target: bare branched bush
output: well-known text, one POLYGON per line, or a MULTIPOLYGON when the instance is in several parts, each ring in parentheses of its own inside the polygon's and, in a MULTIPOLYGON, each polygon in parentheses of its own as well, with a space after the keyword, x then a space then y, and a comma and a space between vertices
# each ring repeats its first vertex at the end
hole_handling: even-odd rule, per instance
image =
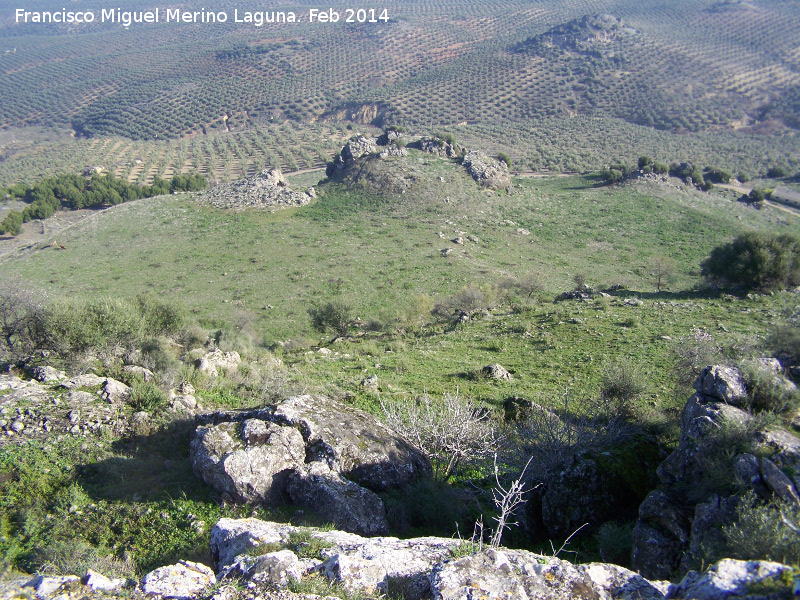
POLYGON ((445 479, 456 473, 460 465, 489 457, 497 451, 499 440, 498 430, 489 413, 474 405, 467 397, 447 393, 440 402, 425 394, 413 402, 389 403, 380 400, 387 424, 405 437, 431 460, 436 478, 445 479))
POLYGON ((560 414, 541 406, 534 406, 526 420, 522 421, 518 427, 519 447, 514 450, 520 456, 531 457, 530 479, 537 482, 545 482, 576 455, 588 451, 601 451, 629 440, 636 432, 635 426, 627 422, 617 399, 604 396, 595 401, 584 401, 579 407, 570 397, 569 391, 565 391, 562 410, 560 414))
POLYGON ((462 313, 471 314, 477 311, 491 307, 496 301, 498 297, 498 290, 496 286, 492 285, 487 285, 479 286, 471 285, 461 289, 461 290, 452 296, 436 304, 433 309, 433 314, 442 317, 449 318, 455 313, 462 313))
POLYGON ((0 293, 0 358, 6 357, 11 360, 17 360, 31 354, 39 346, 42 335, 42 320, 43 300, 35 293, 23 287, 17 282, 4 285, 0 293))
POLYGON ((518 477, 505 487, 501 484, 496 454, 494 460, 494 472, 496 484, 492 491, 493 501, 499 513, 493 518, 497 524, 490 541, 491 548, 500 548, 502 536, 506 528, 518 525, 518 522, 510 520, 513 516, 516 509, 525 502, 523 496, 527 490, 525 488, 525 474, 532 458, 527 463, 518 477))

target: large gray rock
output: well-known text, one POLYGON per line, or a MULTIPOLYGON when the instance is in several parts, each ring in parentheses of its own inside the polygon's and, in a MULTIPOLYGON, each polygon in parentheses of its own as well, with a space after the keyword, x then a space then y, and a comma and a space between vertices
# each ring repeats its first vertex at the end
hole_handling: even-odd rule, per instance
POLYGON ((741 372, 734 367, 716 365, 705 367, 693 385, 699 393, 732 405, 739 406, 746 402, 748 398, 747 390, 741 372))
POLYGON ((311 508, 318 516, 344 530, 367 536, 381 535, 389 531, 382 500, 373 492, 341 477, 324 462, 314 461, 303 468, 292 471, 289 475, 286 491, 293 504, 311 508))
POLYGON ((512 381, 513 377, 503 366, 498 363, 494 363, 483 367, 481 370, 481 374, 485 377, 496 380, 512 381))
POLYGON ((107 378, 101 392, 101 397, 110 403, 121 403, 126 401, 130 398, 131 388, 123 383, 111 378, 107 378))
POLYGON ((461 163, 480 186, 498 189, 507 189, 513 187, 510 175, 506 163, 492 158, 481 151, 476 150, 472 150, 466 153, 461 163))
POLYGON ((164 598, 174 598, 180 600, 189 600, 196 597, 207 588, 215 584, 216 580, 214 572, 208 567, 199 563, 181 560, 177 564, 158 568, 146 575, 142 581, 142 589, 145 594, 160 596, 164 598))
POLYGON ((91 388, 100 386, 106 383, 107 378, 98 376, 92 373, 88 373, 65 380, 61 382, 61 386, 67 389, 71 390, 83 387, 91 388))
POLYGON ((52 383, 57 382, 66 378, 66 374, 62 371, 60 371, 50 366, 35 366, 28 369, 26 369, 35 380, 44 383, 52 383))
MULTIPOLYGON (((451 558, 453 548, 460 544, 458 539, 429 537, 403 540, 391 537, 377 537, 368 538, 346 532, 311 530, 311 535, 329 546, 321 551, 325 562, 318 568, 322 573, 351 589, 382 590, 384 594, 391 579, 394 589, 401 588, 408 599, 429 597, 430 587, 429 575, 435 564, 451 558)), ((291 535, 307 529, 252 519, 221 519, 211 531, 211 552, 221 577, 233 570, 243 571, 238 565, 243 561, 248 564, 252 561, 251 553, 253 548, 267 544, 274 546, 288 545, 291 535)))
POLYGON ((281 426, 252 418, 242 422, 227 422, 216 425, 202 426, 197 428, 190 447, 190 454, 193 472, 220 493, 226 493, 236 501, 250 503, 266 502, 271 503, 281 503, 288 472, 303 466, 305 459, 305 443, 300 433, 294 428, 281 426))
POLYGON ((430 476, 431 470, 430 463, 422 454, 402 438, 371 415, 322 396, 303 395, 290 398, 277 406, 272 417, 275 422, 297 428, 302 434, 306 444, 308 460, 325 462, 332 470, 353 481, 376 492, 400 487, 420 477, 430 476))
POLYGON ((667 597, 672 599, 713 600, 720 600, 737 597, 759 598, 774 597, 779 596, 750 595, 749 591, 762 581, 773 585, 783 572, 792 568, 778 563, 763 561, 741 561, 729 559, 723 559, 712 566, 706 571, 701 573, 694 571, 687 574, 678 586, 672 586, 667 597))
POLYGON ((552 557, 546 557, 521 550, 489 550, 436 565, 431 575, 432 597, 436 600, 472 600, 476 599, 497 600, 511 598, 518 600, 540 599, 555 600, 581 598, 603 600, 630 598, 658 600, 663 599, 666 587, 663 583, 655 584, 647 581, 639 575, 619 566, 596 563, 578 566, 552 557))

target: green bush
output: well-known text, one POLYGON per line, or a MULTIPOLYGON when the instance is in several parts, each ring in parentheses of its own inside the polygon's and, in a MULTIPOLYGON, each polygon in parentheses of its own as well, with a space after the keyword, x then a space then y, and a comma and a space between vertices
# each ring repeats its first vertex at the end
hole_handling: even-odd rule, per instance
POLYGON ((601 557, 604 562, 616 564, 628 568, 631 566, 632 545, 632 535, 634 523, 627 523, 605 522, 600 528, 597 534, 599 549, 601 557))
POLYGON ((603 372, 601 386, 601 393, 604 398, 618 402, 621 407, 628 406, 646 391, 645 379, 637 365, 627 360, 620 360, 606 366, 603 372))
POLYGON ((509 169, 511 169, 512 165, 512 161, 509 155, 505 153, 501 152, 498 155, 498 159, 506 164, 509 169))
POLYGON ((778 414, 786 413, 800 406, 800 391, 793 387, 784 379, 770 369, 753 363, 746 363, 741 366, 741 371, 750 396, 751 407, 755 410, 761 411, 765 410, 778 414))
POLYGON ((724 542, 721 548, 706 548, 706 562, 709 563, 722 558, 730 558, 744 560, 767 560, 796 565, 800 562, 800 536, 797 532, 800 528, 800 505, 775 498, 768 502, 764 502, 751 491, 741 498, 736 510, 736 518, 733 523, 722 527, 724 542))
POLYGON ((794 364, 800 363, 800 327, 796 324, 792 322, 784 322, 773 327, 766 340, 766 346, 774 356, 779 356, 783 354, 788 355, 794 364))
POLYGON ((19 212, 11 209, 0 224, 0 235, 8 235, 15 236, 22 232, 23 215, 19 212))
POLYGON ((664 163, 659 162, 655 162, 652 167, 654 173, 659 174, 667 174, 669 171, 669 167, 664 163))
POLYGON ((318 331, 323 332, 331 330, 342 337, 347 335, 353 322, 352 309, 350 305, 340 301, 328 302, 320 306, 313 306, 308 309, 308 313, 311 319, 311 323, 313 328, 318 331))
POLYGON ((784 287, 798 284, 800 280, 800 241, 792 235, 784 234, 777 236, 769 234, 752 232, 739 236, 729 243, 715 248, 701 266, 701 273, 708 280, 749 289, 784 287))
POLYGON ((189 319, 187 309, 183 306, 174 302, 162 300, 150 294, 141 294, 136 297, 136 302, 144 320, 145 331, 152 336, 165 336, 177 334, 186 327, 189 319))
POLYGON ((146 411, 152 413, 157 411, 166 407, 168 400, 166 393, 158 387, 155 383, 151 382, 138 381, 132 384, 129 404, 137 411, 146 411))

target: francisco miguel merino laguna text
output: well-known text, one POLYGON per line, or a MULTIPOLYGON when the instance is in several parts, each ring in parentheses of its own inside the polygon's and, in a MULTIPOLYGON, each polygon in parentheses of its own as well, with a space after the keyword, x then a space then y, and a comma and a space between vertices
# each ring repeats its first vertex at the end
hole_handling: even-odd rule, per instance
MULTIPOLYGON (((94 11, 50 11, 27 11, 19 7, 15 12, 16 23, 54 23, 58 24, 85 23, 118 23, 127 28, 134 24, 171 23, 226 23, 230 19, 227 11, 208 11, 204 8, 198 11, 186 11, 178 9, 155 9, 148 11, 124 11, 120 8, 112 9, 102 9, 99 14, 99 22, 94 11)), ((335 10, 331 8, 325 9, 311 9, 299 17, 294 11, 241 11, 234 9, 232 23, 247 23, 256 26, 277 23, 298 23, 300 18, 309 23, 370 23, 389 22, 388 9, 362 8, 357 9, 351 8, 335 10)))

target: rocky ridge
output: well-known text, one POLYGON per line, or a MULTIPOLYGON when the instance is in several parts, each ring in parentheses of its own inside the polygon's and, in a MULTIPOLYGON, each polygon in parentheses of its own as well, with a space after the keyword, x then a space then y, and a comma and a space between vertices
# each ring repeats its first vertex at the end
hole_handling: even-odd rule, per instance
POLYGON ((474 600, 478 598, 489 600, 565 600, 575 598, 599 600, 690 600, 725 600, 733 597, 768 598, 791 594, 793 568, 775 562, 722 560, 703 572, 691 571, 677 584, 645 578, 623 567, 602 563, 575 565, 556 557, 503 548, 480 548, 457 539, 428 537, 403 540, 390 537, 367 538, 339 531, 323 531, 252 519, 221 519, 211 531, 210 546, 214 567, 183 560, 148 573, 139 581, 111 580, 91 571, 82 578, 76 576, 19 578, 0 584, 0 594, 6 597, 66 600, 124 595, 130 597, 224 600, 319 600, 319 595, 290 592, 291 581, 314 578, 330 582, 334 589, 368 598, 400 595, 407 600, 474 600))
POLYGON ((204 193, 194 196, 196 201, 207 203, 219 208, 239 210, 250 209, 262 209, 275 210, 281 208, 306 205, 317 195, 313 187, 304 192, 295 192, 289 186, 280 169, 276 168, 268 168, 256 175, 243 178, 232 183, 214 186, 204 193))
MULTIPOLYGON (((765 500, 775 497, 800 506, 800 438, 779 427, 757 427, 756 417, 747 410, 748 389, 739 368, 718 365, 706 367, 693 385, 697 391, 687 402, 681 414, 681 430, 678 447, 658 466, 657 475, 661 485, 647 496, 639 508, 639 517, 633 533, 633 566, 647 577, 666 578, 685 572, 701 563, 705 552, 723 545, 722 528, 735 522, 737 508, 748 491, 765 500), (741 451, 742 439, 749 448, 741 451)), ((794 384, 779 375, 780 365, 776 359, 759 359, 758 366, 774 378, 774 385, 787 389, 794 389, 794 384)))

